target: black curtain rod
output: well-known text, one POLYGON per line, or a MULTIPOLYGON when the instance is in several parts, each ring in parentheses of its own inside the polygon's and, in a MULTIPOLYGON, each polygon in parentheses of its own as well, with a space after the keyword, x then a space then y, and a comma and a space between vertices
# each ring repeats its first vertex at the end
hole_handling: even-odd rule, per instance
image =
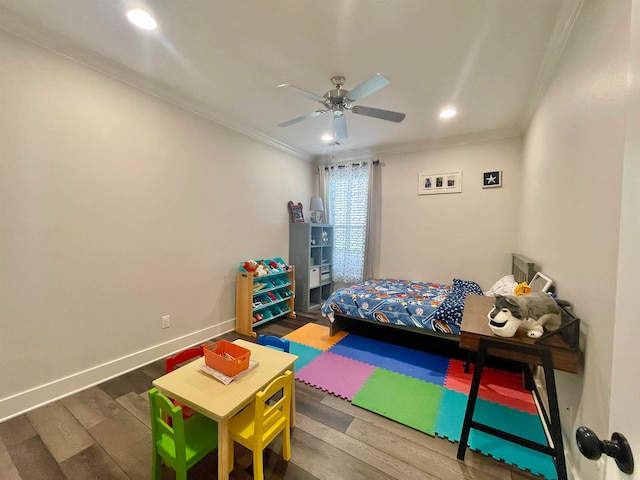
MULTIPOLYGON (((348 164, 336 164, 332 165, 325 165, 324 168, 326 170, 336 167, 339 168, 343 168, 348 164)), ((358 166, 362 164, 365 164, 369 161, 364 161, 360 162, 352 163, 352 166, 358 166)), ((377 159, 370 162, 374 165, 379 165, 381 160, 377 159)))

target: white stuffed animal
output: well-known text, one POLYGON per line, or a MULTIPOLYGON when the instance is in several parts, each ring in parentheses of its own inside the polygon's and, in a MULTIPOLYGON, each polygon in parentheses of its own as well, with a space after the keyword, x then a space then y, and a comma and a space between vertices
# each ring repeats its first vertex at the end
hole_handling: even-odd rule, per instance
POLYGON ((266 266, 264 264, 260 263, 257 267, 255 271, 255 275, 258 277, 264 276, 269 274, 270 273, 266 266))
POLYGON ((494 334, 504 337, 513 337, 519 328, 527 329, 527 335, 531 338, 538 338, 543 335, 545 328, 551 331, 561 327, 561 310, 555 300, 546 293, 542 292, 536 292, 529 295, 521 296, 508 295, 502 296, 496 296, 493 308, 488 314, 489 326, 494 334))

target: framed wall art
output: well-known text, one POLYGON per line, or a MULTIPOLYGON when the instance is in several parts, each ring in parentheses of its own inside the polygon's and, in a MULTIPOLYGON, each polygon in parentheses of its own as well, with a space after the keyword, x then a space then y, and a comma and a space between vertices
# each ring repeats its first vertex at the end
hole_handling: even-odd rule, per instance
POLYGON ((304 223, 303 208, 302 203, 295 204, 291 201, 289 201, 288 204, 291 216, 292 223, 304 223))
POLYGON ((502 186, 502 171, 490 171, 483 173, 483 188, 493 188, 502 186))
POLYGON ((418 195, 457 193, 461 193, 462 189, 462 170, 450 170, 452 171, 429 173, 419 173, 418 190, 418 195))

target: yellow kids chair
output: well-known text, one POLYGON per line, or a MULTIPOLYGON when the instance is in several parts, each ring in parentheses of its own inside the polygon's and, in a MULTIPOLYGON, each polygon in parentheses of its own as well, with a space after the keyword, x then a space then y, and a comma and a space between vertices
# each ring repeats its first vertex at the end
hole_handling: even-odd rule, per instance
POLYGON ((291 394, 293 386, 293 375, 291 371, 286 371, 285 374, 275 379, 262 391, 257 393, 253 406, 248 406, 229 421, 230 447, 230 465, 233 466, 233 459, 234 441, 253 451, 253 475, 255 480, 264 480, 263 463, 263 451, 281 432, 283 433, 282 456, 286 462, 291 459, 291 394), (283 395, 272 405, 266 404, 267 400, 281 390, 283 395))
POLYGON ((167 397, 154 388, 148 391, 149 398, 152 432, 152 480, 158 480, 162 479, 162 460, 176 472, 176 480, 187 480, 187 471, 209 453, 217 448, 218 426, 216 422, 196 412, 187 419, 183 418, 182 407, 174 405, 167 397))

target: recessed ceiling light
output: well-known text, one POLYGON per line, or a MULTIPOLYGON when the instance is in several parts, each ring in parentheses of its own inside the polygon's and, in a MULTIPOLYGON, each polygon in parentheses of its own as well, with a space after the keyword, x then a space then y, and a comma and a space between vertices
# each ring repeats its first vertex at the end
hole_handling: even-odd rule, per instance
POLYGON ((127 18, 135 25, 143 29, 148 30, 153 30, 157 28, 157 23, 155 19, 147 12, 141 9, 138 8, 127 11, 127 18))
POLYGON ((440 112, 439 117, 442 118, 449 118, 453 117, 457 114, 456 110, 450 107, 447 107, 440 112))
POLYGON ((321 139, 325 142, 329 142, 333 140, 333 136, 328 134, 326 134, 321 137, 321 139))

